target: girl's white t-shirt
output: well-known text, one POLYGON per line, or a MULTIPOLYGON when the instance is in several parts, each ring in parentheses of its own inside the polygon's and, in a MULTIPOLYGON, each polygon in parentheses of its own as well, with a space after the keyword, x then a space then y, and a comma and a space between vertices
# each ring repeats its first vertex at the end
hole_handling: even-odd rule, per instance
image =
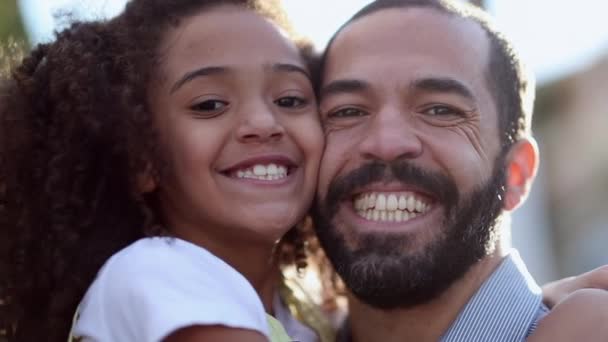
POLYGON ((72 331, 72 336, 81 337, 86 341, 121 342, 159 342, 178 329, 194 325, 216 325, 255 330, 269 337, 269 329, 264 308, 254 288, 239 272, 203 248, 178 238, 153 237, 140 239, 112 256, 102 268, 79 306, 79 314, 72 331))

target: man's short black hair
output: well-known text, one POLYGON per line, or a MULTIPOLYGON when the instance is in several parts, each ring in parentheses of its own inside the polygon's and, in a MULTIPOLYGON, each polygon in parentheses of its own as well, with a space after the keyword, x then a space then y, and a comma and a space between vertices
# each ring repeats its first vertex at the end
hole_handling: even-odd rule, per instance
POLYGON ((426 8, 433 9, 448 15, 452 15, 471 20, 479 25, 486 33, 490 43, 490 54, 487 69, 487 82, 497 108, 500 137, 503 148, 507 148, 516 141, 531 134, 531 127, 532 107, 534 96, 534 82, 525 71, 524 67, 510 42, 492 24, 491 18, 483 11, 469 4, 446 0, 376 0, 359 11, 351 18, 333 35, 321 57, 319 69, 322 84, 326 61, 333 42, 342 30, 356 20, 382 10, 400 8, 426 8))

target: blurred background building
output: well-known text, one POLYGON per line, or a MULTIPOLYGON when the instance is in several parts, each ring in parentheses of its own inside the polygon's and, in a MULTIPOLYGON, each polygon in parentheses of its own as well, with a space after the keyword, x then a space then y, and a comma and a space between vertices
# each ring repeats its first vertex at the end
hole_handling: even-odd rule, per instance
POLYGON ((608 52, 597 57, 596 61, 579 71, 565 76, 543 85, 539 90, 536 112, 536 132, 541 144, 545 174, 547 205, 550 215, 553 238, 553 249, 558 261, 558 274, 571 274, 603 264, 608 263, 608 88, 608 52))
MULTIPOLYGON (((500 27, 509 35, 539 80, 534 124, 541 151, 541 163, 539 175, 527 202, 513 217, 513 243, 520 251, 534 276, 541 282, 579 273, 608 263, 608 32, 600 28, 608 11, 608 2, 592 0, 568 1, 539 0, 487 0, 474 2, 484 7, 495 16, 500 27)), ((52 31, 66 24, 66 18, 100 18, 114 15, 123 8, 125 0, 0 0, 0 42, 6 42, 9 36, 27 40, 31 45, 52 39, 52 31)), ((321 48, 337 27, 370 0, 283 0, 295 26, 321 48)))

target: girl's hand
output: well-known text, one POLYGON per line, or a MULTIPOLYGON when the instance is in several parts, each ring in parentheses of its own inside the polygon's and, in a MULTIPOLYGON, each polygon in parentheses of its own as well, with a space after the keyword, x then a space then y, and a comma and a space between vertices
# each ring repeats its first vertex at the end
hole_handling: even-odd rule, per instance
POLYGON ((575 291, 583 289, 595 289, 608 290, 608 265, 606 265, 589 272, 576 276, 562 279, 549 283, 543 286, 543 302, 551 309, 575 291))

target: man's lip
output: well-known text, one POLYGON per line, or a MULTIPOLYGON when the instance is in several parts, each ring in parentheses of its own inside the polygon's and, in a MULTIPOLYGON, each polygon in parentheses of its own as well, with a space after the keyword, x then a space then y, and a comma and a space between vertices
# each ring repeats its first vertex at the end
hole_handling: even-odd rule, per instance
POLYGON ((249 158, 238 162, 226 168, 220 169, 220 172, 226 174, 242 169, 246 169, 251 167, 255 165, 264 165, 273 164, 285 166, 289 169, 297 168, 297 163, 291 158, 285 155, 281 154, 268 154, 266 155, 260 155, 249 158))

